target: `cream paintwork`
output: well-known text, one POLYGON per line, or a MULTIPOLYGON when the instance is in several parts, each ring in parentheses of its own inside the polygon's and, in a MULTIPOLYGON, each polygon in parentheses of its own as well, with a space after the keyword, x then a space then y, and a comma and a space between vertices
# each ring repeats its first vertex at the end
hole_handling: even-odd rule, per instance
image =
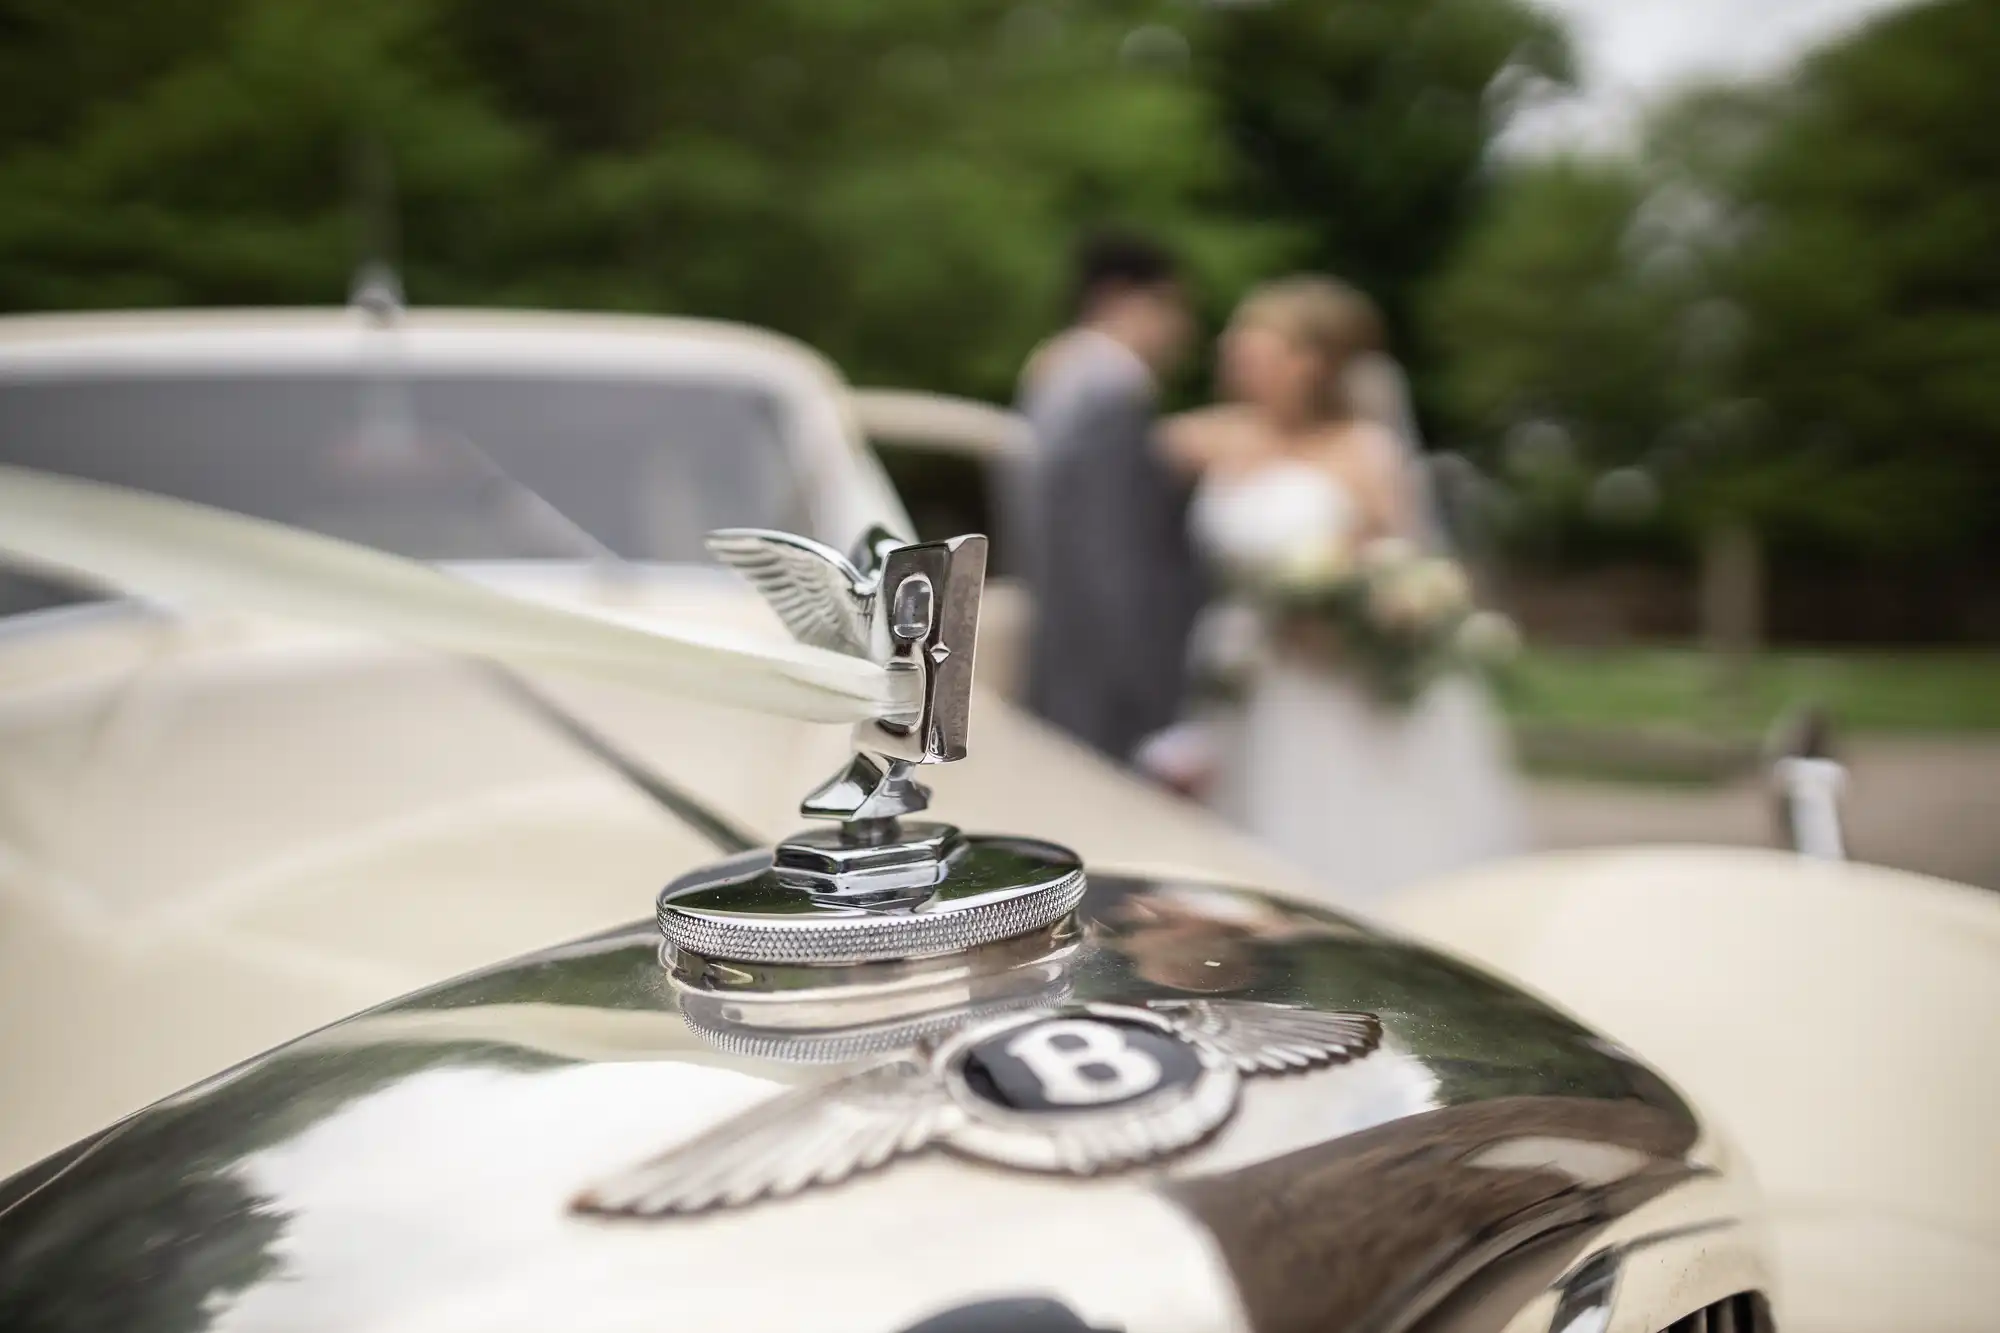
MULTIPOLYGON (((331 633, 225 618, 184 619, 125 606, 50 614, 67 622, 13 626, 0 649, 0 1087, 0 1175, 151 1100, 305 1030, 473 967, 645 915, 665 880, 715 856, 715 850, 539 722, 468 665, 331 633)), ((1072 844, 1101 867, 1171 868, 1190 877, 1298 885, 1297 875, 1197 813, 1146 790, 987 696, 978 702, 976 758, 938 774, 938 812, 968 827, 1033 832, 1072 844)), ((796 826, 795 799, 839 764, 845 730, 677 703, 634 690, 548 678, 541 686, 673 781, 767 838, 796 826)), ((718 580, 677 598, 714 604, 706 614, 769 622, 763 608, 718 580)))
POLYGON ((1967 1333, 1991 1328, 2000 1305, 2000 898, 1981 890, 1880 868, 1808 860, 1783 853, 1681 847, 1543 856, 1466 874, 1391 898, 1386 914, 1395 924, 1525 982, 1656 1063, 1708 1109, 1749 1155, 1766 1193, 1778 1253, 1786 1333, 1967 1333))

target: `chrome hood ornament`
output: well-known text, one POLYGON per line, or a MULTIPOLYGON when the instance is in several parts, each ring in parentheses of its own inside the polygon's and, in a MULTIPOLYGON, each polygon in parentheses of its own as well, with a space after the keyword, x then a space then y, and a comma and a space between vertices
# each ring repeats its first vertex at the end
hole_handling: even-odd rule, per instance
POLYGON ((670 966, 683 981, 716 961, 807 966, 861 964, 914 959, 974 948, 1045 928, 1073 911, 1086 886, 1081 862, 1066 849, 1032 839, 967 835, 946 824, 908 820, 928 806, 930 791, 914 777, 918 767, 967 757, 977 627, 986 565, 986 538, 974 534, 939 542, 906 543, 877 527, 863 536, 853 559, 804 537, 750 528, 711 533, 709 549, 756 587, 794 636, 806 643, 878 662, 890 676, 892 704, 854 728, 855 754, 841 770, 802 801, 801 814, 832 825, 800 832, 768 852, 753 853, 676 880, 661 896, 658 912, 670 966))
POLYGON ((806 642, 880 661, 900 702, 856 727, 854 758, 801 804, 804 816, 833 822, 676 880, 659 897, 661 952, 691 1029, 719 1047, 808 1062, 876 1057, 849 1075, 787 1094, 582 1191, 572 1202, 579 1213, 654 1218, 741 1205, 839 1181, 932 1147, 1017 1170, 1082 1175, 1138 1166, 1199 1145, 1232 1118, 1244 1078, 1338 1064, 1369 1053, 1382 1039, 1376 1016, 1221 998, 1071 1003, 1066 962, 1079 937, 1072 916, 1087 888, 1081 861, 1069 850, 1032 839, 978 835, 908 818, 929 802, 916 768, 966 757, 985 538, 908 545, 871 531, 854 560, 791 534, 734 530, 712 534, 710 549, 757 587, 793 634, 806 642))
POLYGON ((879 662, 890 675, 895 703, 884 715, 856 725, 856 756, 844 770, 805 799, 802 814, 851 822, 893 818, 924 810, 930 793, 911 778, 911 767, 966 758, 976 635, 986 567, 987 540, 982 534, 908 545, 878 526, 864 534, 853 562, 823 544, 793 534, 753 529, 725 529, 709 534, 708 549, 757 588, 790 632, 803 643, 879 662))

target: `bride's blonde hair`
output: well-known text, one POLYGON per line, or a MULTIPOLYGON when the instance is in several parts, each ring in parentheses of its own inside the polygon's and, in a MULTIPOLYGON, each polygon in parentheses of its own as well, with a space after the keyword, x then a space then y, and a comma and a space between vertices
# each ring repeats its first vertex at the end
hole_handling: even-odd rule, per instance
POLYGON ((1382 320, 1376 306, 1363 292, 1333 278, 1317 274, 1299 274, 1270 281, 1255 288, 1238 305, 1231 323, 1272 329, 1292 343, 1318 355, 1324 368, 1315 406, 1323 420, 1343 420, 1355 414, 1347 383, 1347 370, 1355 358, 1383 348, 1382 320))

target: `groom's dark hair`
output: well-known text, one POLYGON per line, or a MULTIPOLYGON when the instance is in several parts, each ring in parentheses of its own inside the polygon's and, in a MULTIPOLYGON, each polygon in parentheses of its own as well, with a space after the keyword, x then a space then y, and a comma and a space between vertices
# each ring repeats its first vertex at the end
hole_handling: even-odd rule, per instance
POLYGON ((1113 291, 1162 286, 1177 281, 1180 272, 1174 257, 1165 247, 1150 239, 1130 232, 1104 231, 1087 236, 1076 249, 1071 297, 1071 317, 1083 317, 1099 297, 1113 291))

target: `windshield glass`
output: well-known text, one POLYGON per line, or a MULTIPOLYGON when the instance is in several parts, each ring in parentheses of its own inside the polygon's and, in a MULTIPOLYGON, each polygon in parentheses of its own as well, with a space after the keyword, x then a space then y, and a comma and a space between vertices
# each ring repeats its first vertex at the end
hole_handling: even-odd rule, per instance
POLYGON ((0 462, 98 480, 238 511, 426 560, 573 559, 610 551, 634 561, 700 561, 705 531, 735 525, 802 529, 801 496, 788 463, 783 404, 767 389, 723 381, 531 375, 296 373, 62 378, 0 383, 0 462))

